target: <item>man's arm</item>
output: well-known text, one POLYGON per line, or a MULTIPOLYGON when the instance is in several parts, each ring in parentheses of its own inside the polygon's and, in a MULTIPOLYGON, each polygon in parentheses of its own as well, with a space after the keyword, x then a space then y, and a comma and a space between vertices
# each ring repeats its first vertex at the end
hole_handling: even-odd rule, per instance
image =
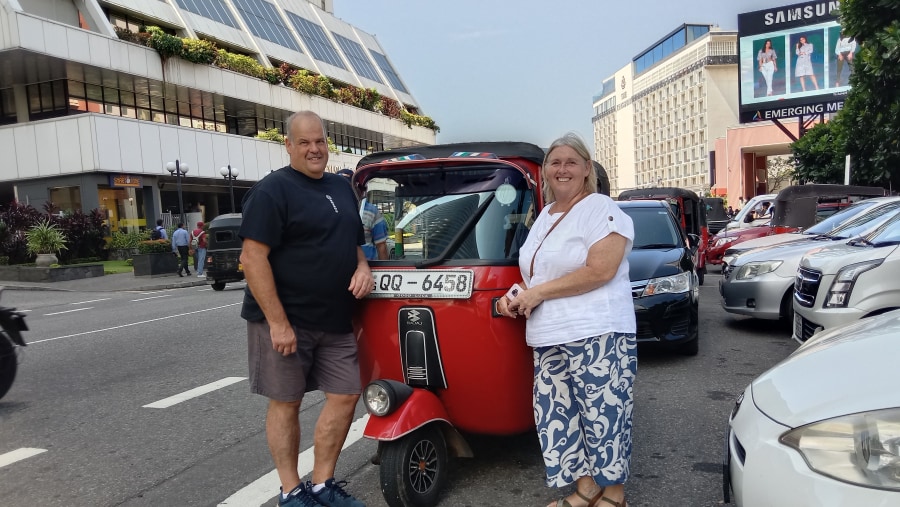
POLYGON ((348 288, 357 299, 361 299, 368 295, 373 290, 374 280, 366 258, 362 249, 359 245, 357 248, 357 255, 358 261, 357 268, 351 278, 351 282, 348 288))
POLYGON ((265 316, 270 328, 270 333, 274 349, 286 356, 296 352, 296 337, 285 312, 277 293, 273 272, 268 257, 271 249, 268 245, 245 237, 243 242, 240 260, 242 264, 247 283, 253 297, 259 305, 265 316))
POLYGON ((385 260, 389 258, 389 255, 386 244, 386 240, 375 244, 378 260, 385 260))

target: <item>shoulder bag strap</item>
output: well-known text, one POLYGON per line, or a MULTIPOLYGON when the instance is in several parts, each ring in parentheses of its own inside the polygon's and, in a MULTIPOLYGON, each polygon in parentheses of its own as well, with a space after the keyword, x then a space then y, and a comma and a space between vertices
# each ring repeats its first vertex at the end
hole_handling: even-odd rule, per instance
POLYGON ((578 200, 573 203, 571 207, 555 222, 544 236, 539 244, 536 249, 531 260, 529 278, 533 278, 534 272, 534 265, 536 256, 541 247, 543 243, 549 235, 563 220, 571 210, 573 208, 584 198, 589 194, 583 194, 578 200))

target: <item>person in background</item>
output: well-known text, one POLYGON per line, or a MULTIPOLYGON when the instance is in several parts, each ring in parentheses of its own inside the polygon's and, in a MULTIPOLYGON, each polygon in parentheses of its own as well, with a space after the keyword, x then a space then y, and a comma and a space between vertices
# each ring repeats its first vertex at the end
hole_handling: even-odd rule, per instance
MULTIPOLYGON (((156 239, 160 239, 167 240, 169 239, 165 228, 163 225, 163 219, 156 219, 156 225, 154 228, 156 239)), ((151 239, 154 239, 154 233, 151 234, 151 239)))
POLYGON ((632 446, 633 383, 637 369, 635 321, 627 256, 633 245, 634 227, 630 218, 607 196, 597 193, 597 179, 586 144, 571 132, 551 143, 544 160, 542 174, 547 205, 542 209, 520 251, 519 264, 522 280, 514 298, 499 297, 495 310, 508 318, 526 317, 526 343, 534 349, 534 416, 545 465, 547 486, 562 487, 576 483, 575 493, 551 503, 548 507, 626 507, 624 484, 629 477, 632 446))
POLYGON ((194 255, 194 266, 197 273, 197 277, 204 277, 204 271, 207 249, 207 234, 204 228, 204 222, 198 221, 196 225, 198 227, 191 232, 192 241, 195 237, 197 240, 197 246, 194 255))
MULTIPOLYGON (((365 255, 368 260, 383 260, 388 259, 389 255, 386 242, 388 235, 386 222, 382 214, 377 207, 366 199, 363 199, 360 205, 360 217, 363 225, 365 237, 365 243, 362 248, 365 255)), ((351 169, 345 168, 338 171, 337 174, 344 177, 349 181, 352 177, 353 173, 351 169)))
POLYGON ((348 433, 361 390, 357 346, 350 319, 358 300, 369 294, 373 287, 372 274, 361 247, 365 240, 354 193, 342 178, 326 171, 329 155, 323 121, 314 111, 300 111, 288 117, 285 142, 290 164, 267 175, 253 186, 244 198, 242 223, 239 234, 243 241, 241 259, 247 283, 241 315, 247 321, 250 391, 267 397, 266 436, 281 485, 280 507, 310 507, 314 506, 365 507, 344 489, 346 482, 334 480, 337 460, 348 433), (311 481, 301 482, 297 467, 300 442, 299 410, 306 391, 323 390, 326 397, 316 424, 313 440, 315 450, 311 481))
POLYGON ((180 257, 180 262, 178 271, 178 275, 182 277, 186 275, 190 276, 190 272, 188 267, 189 247, 189 235, 183 223, 179 222, 177 225, 177 229, 173 232, 172 239, 172 246, 173 252, 177 253, 180 257), (183 270, 185 274, 181 274, 183 270))
POLYGON ((727 215, 729 218, 733 218, 735 214, 735 212, 734 208, 730 205, 729 204, 727 211, 727 215))

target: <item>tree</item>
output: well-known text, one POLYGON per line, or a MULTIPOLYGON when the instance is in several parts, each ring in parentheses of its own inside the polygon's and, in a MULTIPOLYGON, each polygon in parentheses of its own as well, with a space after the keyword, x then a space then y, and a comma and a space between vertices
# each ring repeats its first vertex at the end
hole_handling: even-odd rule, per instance
POLYGON ((772 157, 767 159, 767 177, 768 193, 773 193, 783 187, 785 183, 790 183, 794 177, 795 165, 793 157, 772 157))
POLYGON ((841 0, 841 22, 845 32, 856 38, 861 47, 850 82, 851 90, 846 101, 842 120, 847 133, 847 147, 852 160, 856 161, 851 179, 863 178, 867 182, 886 184, 890 181, 897 182, 900 175, 900 145, 897 140, 900 129, 900 4, 894 0, 841 0))
POLYGON ((838 117, 829 122, 819 124, 805 133, 799 140, 792 144, 795 168, 794 178, 802 182, 827 183, 843 183, 845 157, 847 146, 845 132, 838 117))

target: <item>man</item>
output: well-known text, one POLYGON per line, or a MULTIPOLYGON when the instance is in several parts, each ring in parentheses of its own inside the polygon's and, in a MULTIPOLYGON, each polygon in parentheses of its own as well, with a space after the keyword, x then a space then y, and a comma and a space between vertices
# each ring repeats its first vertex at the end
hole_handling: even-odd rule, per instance
POLYGON ((151 233, 151 239, 159 239, 168 240, 167 232, 163 224, 163 219, 156 219, 156 225, 154 229, 154 233, 151 233))
MULTIPOLYGON (((368 260, 373 260, 377 259, 382 260, 388 259, 388 253, 386 241, 388 234, 386 222, 383 216, 376 206, 368 201, 367 199, 363 199, 360 208, 360 216, 363 226, 365 238, 365 243, 362 247, 365 255, 368 260)), ((349 181, 353 174, 351 169, 344 168, 338 171, 337 174, 344 177, 349 181)))
POLYGON ((180 222, 177 225, 177 229, 173 232, 172 243, 173 252, 178 254, 180 257, 180 263, 178 273, 180 277, 191 274, 188 268, 189 246, 189 235, 187 231, 184 227, 184 223, 180 222), (181 274, 183 269, 185 275, 181 274))
POLYGON ((360 507, 365 505, 346 492, 333 476, 337 460, 351 424, 361 389, 355 339, 350 319, 357 299, 363 298, 373 289, 373 276, 360 246, 365 242, 354 193, 339 176, 325 172, 329 154, 322 118, 310 111, 301 111, 290 116, 285 143, 291 163, 260 180, 244 197, 242 226, 239 233, 243 240, 241 259, 247 283, 241 316, 248 321, 248 342, 251 391, 269 397, 266 424, 267 441, 281 482, 280 506, 289 507, 322 505, 360 507), (297 469, 300 437, 298 414, 305 391, 323 390, 326 398, 314 431, 314 462, 311 482, 301 483, 297 469))
POLYGON ((194 266, 197 273, 197 277, 202 277, 206 276, 203 274, 207 249, 207 235, 204 229, 204 222, 198 221, 196 224, 197 227, 191 232, 192 246, 195 238, 197 244, 195 249, 194 258, 194 266))

